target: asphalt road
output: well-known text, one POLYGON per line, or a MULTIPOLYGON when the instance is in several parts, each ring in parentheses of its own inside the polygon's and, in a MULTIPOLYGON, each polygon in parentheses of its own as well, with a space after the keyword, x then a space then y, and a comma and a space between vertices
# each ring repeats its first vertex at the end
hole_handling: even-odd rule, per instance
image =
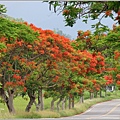
POLYGON ((67 119, 71 118, 72 119, 76 119, 85 120, 83 119, 88 120, 86 119, 90 120, 94 120, 92 119, 98 120, 100 119, 105 120, 103 119, 111 120, 115 119, 120 120, 120 99, 114 99, 116 100, 108 101, 109 102, 104 102, 97 104, 93 106, 84 113, 80 114, 81 115, 77 115, 70 117, 66 117, 67 119))
MULTIPOLYGON (((72 120, 70 119, 75 120, 120 120, 120 99, 116 99, 114 100, 105 102, 99 103, 95 105, 94 105, 89 109, 85 112, 81 114, 69 117, 60 118, 56 119, 58 118, 51 119, 51 120, 72 120)), ((47 119, 42 119, 45 120, 50 120, 50 119, 46 118, 47 119)))
MULTIPOLYGON (((37 119, 33 119, 32 120, 57 120, 55 119, 59 120, 63 120, 61 119, 66 120, 71 120, 69 119, 77 120, 75 119, 84 120, 101 120, 99 119, 106 120, 104 119, 109 120, 114 120, 112 119, 119 120, 120 120, 120 99, 116 99, 111 101, 105 102, 104 102, 97 104, 93 106, 85 112, 81 114, 69 117, 57 118, 47 118, 37 119)), ((32 119, 28 119, 18 119, 19 120, 31 120, 32 119)), ((6 118, 5 120, 7 120, 6 118)), ((16 119, 14 119, 16 120, 18 120, 16 119)))

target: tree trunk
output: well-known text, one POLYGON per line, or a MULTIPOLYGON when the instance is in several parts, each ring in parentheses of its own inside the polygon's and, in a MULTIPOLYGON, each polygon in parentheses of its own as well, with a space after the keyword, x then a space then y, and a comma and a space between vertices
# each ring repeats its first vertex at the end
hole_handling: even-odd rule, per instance
POLYGON ((72 98, 72 108, 74 108, 74 95, 72 98))
POLYGON ((90 92, 90 99, 92 99, 92 92, 90 92))
POLYGON ((59 111, 60 107, 59 105, 63 99, 61 96, 59 100, 57 103, 57 111, 59 111))
POLYGON ((35 97, 34 93, 30 92, 28 92, 28 97, 29 95, 30 100, 25 110, 27 112, 29 112, 33 104, 34 102, 35 104, 35 97))
POLYGON ((36 111, 39 111, 40 107, 35 100, 34 103, 36 107, 36 111))
POLYGON ((34 103, 36 107, 36 111, 43 110, 44 109, 44 105, 42 92, 42 88, 41 87, 38 91, 38 104, 35 100, 34 103))
POLYGON ((0 90, 0 95, 3 99, 6 104, 9 111, 9 113, 10 113, 14 114, 15 112, 13 101, 14 95, 14 91, 12 90, 8 90, 8 92, 9 98, 5 93, 5 92, 1 87, 0 90))
POLYGON ((82 95, 81 94, 79 103, 84 103, 84 96, 82 95))
POLYGON ((90 92, 90 99, 93 99, 94 97, 94 93, 92 92, 90 92))
POLYGON ((71 109, 71 97, 69 97, 69 109, 71 109))
POLYGON ((38 91, 38 105, 40 106, 40 110, 44 110, 44 103, 42 91, 42 89, 41 87, 38 91))
POLYGON ((94 97, 94 91, 92 94, 92 100, 94 97))
POLYGON ((9 112, 14 114, 15 112, 14 106, 13 103, 13 99, 14 95, 12 94, 11 94, 8 99, 6 103, 8 108, 9 112))
POLYGON ((62 110, 66 109, 65 108, 65 105, 66 99, 65 97, 62 102, 62 110))
POLYGON ((100 97, 102 97, 102 90, 100 90, 100 97))
POLYGON ((65 99, 65 109, 67 109, 67 96, 65 99))
POLYGON ((96 95, 94 95, 97 99, 98 95, 98 91, 97 90, 94 94, 96 95))
POLYGON ((105 98, 107 95, 107 91, 105 89, 105 98))
POLYGON ((57 100, 53 98, 51 102, 51 109, 53 112, 54 108, 54 102, 57 100))

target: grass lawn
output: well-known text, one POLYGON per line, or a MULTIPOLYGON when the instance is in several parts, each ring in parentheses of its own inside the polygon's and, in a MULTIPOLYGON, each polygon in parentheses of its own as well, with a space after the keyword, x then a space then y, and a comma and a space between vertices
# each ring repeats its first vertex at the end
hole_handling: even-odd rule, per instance
POLYGON ((36 112, 35 107, 35 105, 32 106, 31 112, 28 113, 23 111, 25 111, 25 108, 29 101, 24 99, 21 97, 20 96, 14 99, 14 104, 16 112, 16 114, 14 115, 9 114, 9 113, 5 104, 1 103, 0 104, 0 118, 57 118, 61 117, 70 116, 77 114, 79 114, 87 110, 88 108, 97 103, 110 100, 112 99, 116 99, 120 98, 120 91, 115 91, 112 93, 107 93, 109 94, 105 97, 101 98, 97 97, 99 98, 94 98, 91 100, 87 98, 89 98, 89 94, 87 91, 85 94, 85 98, 84 96, 85 100, 84 103, 82 103, 80 104, 78 99, 75 100, 75 108, 71 109, 61 110, 59 112, 57 111, 50 111, 50 106, 51 98, 45 99, 44 102, 45 106, 45 110, 43 111, 36 112))

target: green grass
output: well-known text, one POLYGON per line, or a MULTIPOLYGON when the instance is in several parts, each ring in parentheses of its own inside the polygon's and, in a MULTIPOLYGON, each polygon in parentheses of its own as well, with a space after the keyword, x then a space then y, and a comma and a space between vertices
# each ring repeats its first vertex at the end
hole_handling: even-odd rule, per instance
POLYGON ((59 112, 55 111, 50 111, 50 106, 51 98, 47 99, 45 99, 45 110, 43 111, 36 112, 35 109, 35 105, 32 106, 31 112, 28 113, 23 111, 25 111, 25 108, 29 101, 27 101, 20 97, 15 98, 14 103, 15 108, 16 110, 16 114, 14 115, 9 114, 8 110, 7 109, 6 105, 5 105, 2 103, 0 103, 0 118, 56 118, 70 116, 74 115, 79 114, 85 111, 93 105, 97 103, 106 101, 114 99, 116 99, 120 98, 120 91, 116 92, 112 92, 114 93, 109 92, 107 93, 107 97, 99 98, 100 97, 96 98, 94 98, 91 100, 86 98, 89 98, 89 93, 87 92, 86 91, 85 96, 84 98, 86 99, 83 104, 82 102, 81 105, 78 101, 78 99, 76 99, 75 103, 76 103, 74 108, 72 109, 60 110, 59 112), (2 110, 3 109, 5 110, 2 110))

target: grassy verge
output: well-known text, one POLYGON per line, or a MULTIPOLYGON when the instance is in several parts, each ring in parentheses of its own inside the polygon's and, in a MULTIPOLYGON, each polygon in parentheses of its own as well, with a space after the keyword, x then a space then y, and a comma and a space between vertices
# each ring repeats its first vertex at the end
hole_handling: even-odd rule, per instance
MULTIPOLYGON (((55 111, 46 110, 38 112, 35 111, 35 106, 33 106, 31 112, 27 113, 23 111, 25 108, 28 101, 26 101, 21 98, 19 98, 19 101, 17 97, 15 101, 16 102, 14 102, 16 110, 17 111, 15 115, 10 115, 7 111, 7 109, 5 105, 0 103, 0 118, 27 118, 54 118, 65 117, 74 115, 79 114, 84 112, 93 105, 97 103, 98 103, 111 100, 114 99, 119 99, 120 97, 120 92, 118 91, 119 92, 108 93, 108 96, 101 98, 97 97, 99 98, 93 98, 92 100, 88 99, 85 100, 84 103, 81 104, 77 102, 75 105, 75 107, 73 109, 61 110, 59 112, 55 111), (4 108, 4 110, 1 109, 4 108)), ((45 105, 46 105, 45 108, 47 108, 47 107, 49 103, 50 99, 45 101, 46 102, 45 105)))

